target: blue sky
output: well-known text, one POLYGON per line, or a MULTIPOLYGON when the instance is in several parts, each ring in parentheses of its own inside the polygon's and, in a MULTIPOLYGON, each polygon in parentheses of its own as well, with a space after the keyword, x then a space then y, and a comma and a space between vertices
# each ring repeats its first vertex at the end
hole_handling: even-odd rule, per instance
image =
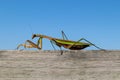
MULTIPOLYGON (((34 41, 32 42, 36 42, 37 39, 33 40, 31 39, 32 33, 36 33, 48 35, 54 37, 61 38, 61 30, 65 30, 64 31, 70 40, 76 40, 76 41, 83 37, 97 45, 103 48, 108 49, 120 49, 120 36, 119 38, 120 30, 120 0, 0 0, 0 50, 8 49, 7 50, 15 49, 16 48, 18 44, 23 43, 28 39, 34 41)), ((50 44, 49 40, 45 39, 43 41, 43 49, 47 50, 49 49, 53 49, 51 45, 50 44)), ((89 47, 91 48, 86 48, 89 49, 96 49, 93 47, 89 47)))

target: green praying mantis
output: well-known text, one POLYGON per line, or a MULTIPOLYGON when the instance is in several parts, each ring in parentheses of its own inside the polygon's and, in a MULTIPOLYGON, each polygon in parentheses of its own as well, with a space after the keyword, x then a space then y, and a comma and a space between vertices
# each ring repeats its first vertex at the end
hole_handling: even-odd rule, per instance
POLYGON ((61 30, 63 39, 55 38, 48 36, 40 34, 34 34, 32 35, 32 39, 36 38, 37 36, 39 38, 37 42, 37 44, 33 43, 32 41, 28 40, 23 44, 19 44, 17 47, 18 50, 22 45, 24 48, 36 48, 40 50, 42 49, 42 39, 45 38, 49 40, 50 40, 50 41, 52 44, 53 48, 54 48, 53 44, 57 45, 60 49, 61 53, 61 56, 63 54, 63 50, 60 48, 63 47, 70 50, 79 50, 83 49, 87 47, 93 46, 97 48, 98 49, 103 50, 105 50, 101 48, 92 43, 84 38, 79 39, 78 41, 68 40, 68 39, 64 32, 62 31, 61 30), (86 42, 81 42, 81 41, 85 41, 86 42))

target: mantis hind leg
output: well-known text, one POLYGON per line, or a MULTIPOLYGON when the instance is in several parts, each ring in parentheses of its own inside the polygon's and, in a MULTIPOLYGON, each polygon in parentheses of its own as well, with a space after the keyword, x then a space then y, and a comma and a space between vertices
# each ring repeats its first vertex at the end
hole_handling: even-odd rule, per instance
POLYGON ((97 48, 97 49, 104 50, 106 49, 103 49, 97 46, 91 42, 84 38, 82 38, 78 41, 82 41, 83 40, 87 42, 91 45, 97 48))

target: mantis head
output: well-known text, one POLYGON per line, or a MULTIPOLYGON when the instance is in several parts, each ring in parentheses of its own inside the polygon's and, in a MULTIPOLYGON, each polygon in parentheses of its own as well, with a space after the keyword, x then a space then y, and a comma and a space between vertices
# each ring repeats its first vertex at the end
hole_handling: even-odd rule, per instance
POLYGON ((36 36, 36 34, 33 34, 32 37, 33 40, 36 36))

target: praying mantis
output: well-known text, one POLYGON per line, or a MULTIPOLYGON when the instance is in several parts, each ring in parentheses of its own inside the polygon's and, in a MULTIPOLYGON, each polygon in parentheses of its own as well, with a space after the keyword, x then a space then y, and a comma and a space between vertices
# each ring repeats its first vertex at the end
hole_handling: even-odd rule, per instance
POLYGON ((42 39, 45 38, 49 40, 51 41, 49 42, 51 42, 53 47, 54 47, 53 44, 57 45, 60 49, 61 50, 61 54, 62 56, 63 52, 61 48, 62 47, 63 47, 70 50, 79 50, 92 46, 96 47, 98 49, 103 50, 105 50, 101 48, 92 43, 84 38, 79 39, 78 41, 68 40, 68 39, 64 32, 62 31, 61 30, 63 39, 55 38, 48 36, 40 34, 34 34, 32 35, 32 39, 36 38, 37 36, 39 38, 37 42, 37 44, 33 43, 32 41, 28 40, 23 44, 19 44, 17 47, 18 50, 21 46, 24 46, 24 48, 36 48, 40 50, 42 49, 42 39), (81 42, 81 41, 85 41, 86 42, 81 42))

